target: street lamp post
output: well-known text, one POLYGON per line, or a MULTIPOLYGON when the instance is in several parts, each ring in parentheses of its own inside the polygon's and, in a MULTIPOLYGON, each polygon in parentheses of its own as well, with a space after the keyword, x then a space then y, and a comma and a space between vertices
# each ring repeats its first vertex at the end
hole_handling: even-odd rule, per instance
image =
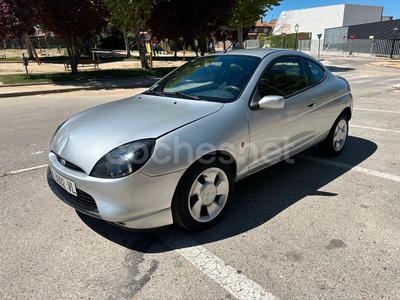
POLYGON ((391 52, 390 57, 391 59, 393 56, 394 49, 395 43, 396 33, 398 30, 398 29, 396 26, 393 30, 394 35, 393 39, 391 52))
POLYGON ((318 40, 319 40, 318 51, 318 60, 320 60, 320 42, 322 35, 323 34, 317 34, 318 40))
POLYGON ((286 34, 284 31, 283 33, 281 33, 282 38, 283 36, 283 49, 285 49, 286 35, 286 34))
POLYGON ((295 34, 296 32, 295 39, 295 51, 297 49, 297 45, 298 41, 297 40, 297 34, 299 29, 299 25, 297 23, 295 26, 295 34))

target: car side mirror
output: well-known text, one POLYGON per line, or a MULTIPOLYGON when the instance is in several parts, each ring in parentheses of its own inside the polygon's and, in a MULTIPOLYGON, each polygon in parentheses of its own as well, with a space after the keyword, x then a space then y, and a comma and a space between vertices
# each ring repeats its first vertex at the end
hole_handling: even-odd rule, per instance
POLYGON ((282 96, 273 95, 271 96, 266 96, 261 99, 258 103, 259 107, 262 109, 282 109, 284 106, 284 97, 282 96))

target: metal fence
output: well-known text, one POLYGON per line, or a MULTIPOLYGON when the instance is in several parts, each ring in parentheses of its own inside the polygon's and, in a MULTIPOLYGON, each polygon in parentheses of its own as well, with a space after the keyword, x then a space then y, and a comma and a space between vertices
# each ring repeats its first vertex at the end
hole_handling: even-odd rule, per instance
POLYGON ((260 46, 260 41, 256 40, 246 40, 245 44, 245 48, 249 49, 252 48, 259 48, 260 46))
POLYGON ((300 40, 298 41, 298 45, 297 49, 301 51, 303 50, 304 51, 309 51, 311 46, 311 40, 300 40))
POLYGON ((345 43, 323 43, 323 51, 338 51, 345 52, 369 54, 374 55, 390 55, 393 48, 393 55, 397 57, 400 53, 400 40, 396 40, 394 43, 392 40, 358 39, 350 40, 352 39, 347 39, 345 43))

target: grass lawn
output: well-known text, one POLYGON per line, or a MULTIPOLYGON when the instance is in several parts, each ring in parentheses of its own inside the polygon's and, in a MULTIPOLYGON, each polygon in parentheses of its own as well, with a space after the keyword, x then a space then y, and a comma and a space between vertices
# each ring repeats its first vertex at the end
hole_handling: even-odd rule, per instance
POLYGON ((36 83, 54 83, 66 81, 96 80, 113 79, 135 78, 139 77, 143 78, 162 77, 172 71, 175 67, 167 67, 165 68, 153 68, 149 70, 139 69, 141 68, 133 69, 120 69, 104 70, 82 71, 78 73, 78 75, 74 76, 69 72, 50 73, 38 74, 22 74, 4 75, 0 75, 0 81, 4 84, 36 83))

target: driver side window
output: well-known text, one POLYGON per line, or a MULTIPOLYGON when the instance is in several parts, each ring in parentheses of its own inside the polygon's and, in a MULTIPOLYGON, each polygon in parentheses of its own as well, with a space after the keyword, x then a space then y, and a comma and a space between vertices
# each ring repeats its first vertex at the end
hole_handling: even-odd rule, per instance
POLYGON ((277 95, 286 97, 298 92, 306 88, 310 85, 310 79, 300 57, 284 57, 278 59, 268 66, 261 79, 258 86, 258 90, 261 98, 270 95, 277 95))

